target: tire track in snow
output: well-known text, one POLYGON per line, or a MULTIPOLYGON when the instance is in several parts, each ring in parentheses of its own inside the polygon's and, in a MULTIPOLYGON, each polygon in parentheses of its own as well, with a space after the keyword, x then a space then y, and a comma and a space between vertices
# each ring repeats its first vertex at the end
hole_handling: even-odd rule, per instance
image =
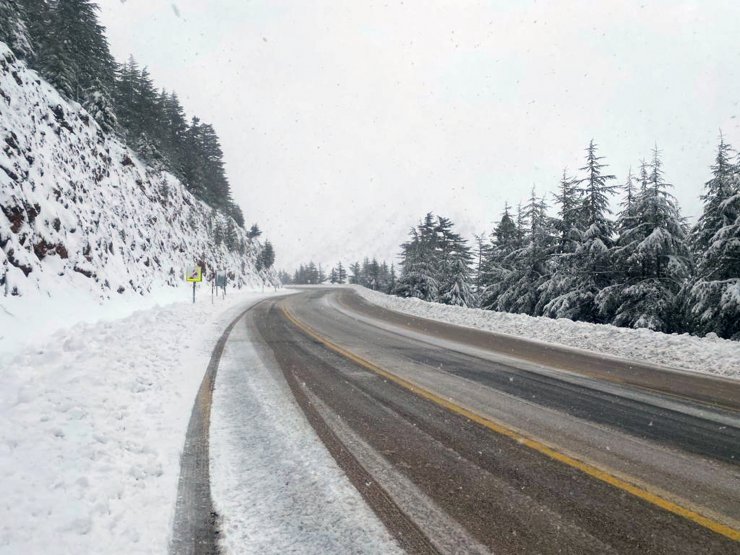
POLYGON ((218 516, 213 509, 210 484, 209 459, 209 431, 212 400, 217 371, 225 345, 234 326, 251 310, 261 302, 257 302, 247 308, 231 321, 218 340, 212 352, 209 363, 195 400, 187 430, 181 461, 172 537, 170 544, 170 553, 177 555, 215 555, 219 553, 218 538, 218 516))

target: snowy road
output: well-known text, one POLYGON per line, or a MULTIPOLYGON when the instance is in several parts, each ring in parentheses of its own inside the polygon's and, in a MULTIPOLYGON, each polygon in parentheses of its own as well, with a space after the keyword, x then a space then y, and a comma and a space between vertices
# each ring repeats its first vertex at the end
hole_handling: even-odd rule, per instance
POLYGON ((643 368, 605 368, 593 354, 593 368, 585 372, 589 358, 581 353, 571 372, 562 371, 565 351, 549 351, 560 369, 510 356, 455 338, 456 328, 380 310, 346 290, 313 289, 281 300, 268 300, 257 305, 226 352, 230 352, 221 388, 217 382, 214 450, 214 501, 224 521, 225 543, 236 550, 241 541, 255 541, 266 551, 384 552, 392 542, 377 529, 377 516, 401 547, 410 552, 493 551, 660 552, 733 552, 740 527, 740 481, 737 464, 740 436, 736 383, 706 376, 650 377, 643 368), (308 421, 336 462, 289 447, 305 432, 308 421), (275 422, 276 394, 293 396, 307 418, 297 418, 294 402, 286 426, 275 422), (335 510, 324 501, 328 475, 352 510, 335 510), (285 485, 272 510, 260 500, 259 490, 270 481, 285 485), (326 520, 336 518, 345 534, 321 536, 326 520), (364 513, 347 488, 350 481, 376 515, 364 513), (260 474, 261 462, 275 457, 274 473, 260 474), (289 461, 304 479, 292 480, 281 457, 289 461), (678 392, 684 380, 696 380, 696 388, 678 392), (250 399, 262 399, 259 407, 244 408, 250 399), (252 479, 240 478, 239 457, 243 457, 244 474, 252 479), (245 496, 230 488, 240 480, 245 496), (245 351, 244 338, 250 336, 253 346, 245 351), (284 430, 272 442, 276 425, 284 430), (240 442, 255 453, 239 451, 240 442))

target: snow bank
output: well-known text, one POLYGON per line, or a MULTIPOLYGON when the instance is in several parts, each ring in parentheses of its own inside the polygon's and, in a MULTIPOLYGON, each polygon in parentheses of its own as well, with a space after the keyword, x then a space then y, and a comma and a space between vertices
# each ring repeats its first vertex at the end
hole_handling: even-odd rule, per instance
POLYGON ((226 553, 291 553, 314 554, 341 553, 401 553, 400 549, 322 444, 296 403, 276 363, 270 355, 258 354, 245 326, 237 325, 232 332, 219 366, 213 400, 211 428, 211 483, 215 509, 221 516, 221 544, 226 553))
MULTIPOLYGON (((160 286, 146 295, 140 295, 136 293, 126 293, 107 299, 101 299, 84 290, 70 287, 66 292, 60 292, 54 297, 40 295, 0 298, 0 356, 44 342, 53 333, 80 323, 93 324, 97 322, 116 320, 128 316, 137 311, 178 302, 184 302, 192 299, 192 288, 185 285, 178 287, 160 286)), ((210 288, 200 286, 197 297, 206 296, 210 299, 210 288)))
POLYGON ((81 323, 60 332, 30 348, 0 356, 0 474, 3 480, 0 504, 0 553, 165 553, 168 546, 179 472, 179 459, 192 404, 216 340, 230 320, 247 305, 263 296, 256 293, 244 293, 211 303, 210 296, 202 295, 196 304, 185 302, 136 312, 127 318, 90 324, 81 323))
POLYGON ((355 290, 368 301, 388 309, 420 317, 493 332, 518 336, 529 339, 611 355, 626 359, 736 379, 740 379, 740 343, 711 336, 702 338, 685 334, 666 334, 645 329, 635 329, 572 321, 567 319, 554 319, 460 307, 427 302, 418 299, 395 297, 354 285, 355 290))

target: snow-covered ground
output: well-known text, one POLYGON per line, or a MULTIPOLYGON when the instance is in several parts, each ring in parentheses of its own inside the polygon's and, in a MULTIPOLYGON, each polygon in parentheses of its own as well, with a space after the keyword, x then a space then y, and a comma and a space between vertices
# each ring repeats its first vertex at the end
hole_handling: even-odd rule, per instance
MULTIPOLYGON (((181 287, 161 286, 146 295, 130 292, 107 299, 98 298, 83 289, 74 287, 58 288, 53 296, 42 294, 31 294, 20 297, 0 297, 0 356, 42 343, 44 339, 58 330, 68 328, 79 323, 92 323, 119 319, 130 315, 136 311, 174 303, 192 300, 192 289, 184 283, 181 287)), ((199 286, 197 295, 210 298, 210 288, 204 284, 199 286)))
POLYGON ((554 319, 452 306, 387 295, 354 285, 355 290, 368 301, 388 309, 416 316, 483 330, 522 337, 533 340, 580 349, 642 362, 736 379, 740 379, 740 342, 711 337, 702 338, 685 334, 666 334, 645 329, 634 329, 572 321, 567 319, 554 319))
POLYGON ((248 336, 246 325, 237 325, 232 332, 219 366, 213 402, 211 426, 211 483, 215 509, 222 517, 221 529, 222 545, 227 553, 290 553, 313 554, 340 553, 400 553, 400 549, 322 444, 303 415, 280 371, 270 354, 256 346, 254 338, 248 336))
MULTIPOLYGON (((26 336, 27 345, 0 353, 0 474, 3 478, 0 499, 0 553, 166 553, 168 545, 179 473, 179 461, 192 404, 215 342, 229 322, 242 308, 264 296, 259 293, 232 293, 212 304, 210 295, 200 294, 197 304, 189 303, 187 288, 170 290, 184 295, 184 302, 140 310, 122 319, 77 324, 36 340, 26 336)), ((106 308, 110 317, 131 310, 133 305, 106 308)), ((92 313, 82 314, 77 319, 92 319, 92 313)))

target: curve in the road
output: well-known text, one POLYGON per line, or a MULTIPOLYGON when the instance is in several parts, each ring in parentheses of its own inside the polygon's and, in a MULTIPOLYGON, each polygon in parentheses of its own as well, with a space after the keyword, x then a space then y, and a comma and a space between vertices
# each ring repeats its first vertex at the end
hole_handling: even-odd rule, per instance
POLYGON ((463 417, 496 433, 505 436, 558 462, 567 465, 596 479, 653 505, 708 529, 734 541, 740 541, 740 531, 705 516, 691 509, 659 496, 634 484, 613 475, 608 472, 559 451, 534 439, 527 437, 503 424, 481 416, 439 395, 390 372, 334 343, 303 322, 298 320, 289 310, 283 308, 284 316, 304 333, 317 341, 327 348, 337 353, 361 367, 371 371, 421 397, 436 404, 448 411, 463 417))

